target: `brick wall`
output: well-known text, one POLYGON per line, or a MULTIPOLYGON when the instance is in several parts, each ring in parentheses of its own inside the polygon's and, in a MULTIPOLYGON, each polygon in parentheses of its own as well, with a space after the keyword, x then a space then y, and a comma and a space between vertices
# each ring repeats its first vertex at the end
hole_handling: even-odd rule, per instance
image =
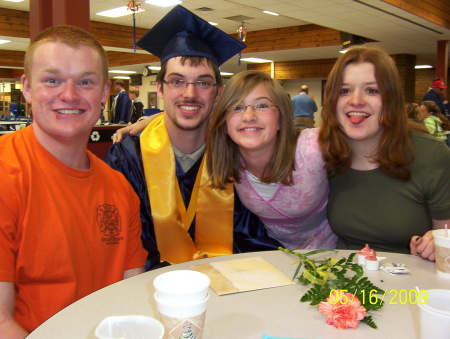
POLYGON ((405 102, 413 102, 414 100, 415 86, 414 86, 416 79, 415 67, 416 61, 416 56, 408 54, 398 54, 392 56, 397 68, 404 95, 405 102))

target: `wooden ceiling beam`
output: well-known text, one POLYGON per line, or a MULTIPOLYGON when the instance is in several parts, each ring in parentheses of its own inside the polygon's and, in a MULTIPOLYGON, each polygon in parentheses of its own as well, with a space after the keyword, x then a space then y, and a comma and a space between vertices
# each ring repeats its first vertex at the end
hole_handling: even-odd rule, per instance
POLYGON ((8 9, 0 8, 0 35, 7 36, 22 38, 29 38, 29 13, 24 11, 12 10, 8 9))
POLYGON ((24 63, 24 58, 25 52, 21 51, 1 50, 0 51, 0 66, 7 67, 23 67, 24 63))
MULTIPOLYGON (((274 78, 280 80, 291 79, 322 78, 326 78, 334 65, 337 59, 322 59, 318 60, 303 60, 297 61, 275 62, 274 65, 274 78)), ((271 73, 271 67, 270 63, 255 64, 257 63, 247 65, 249 70, 257 70, 265 72, 269 74, 271 73)))
POLYGON ((450 27, 450 1, 446 0, 407 0, 409 1, 401 0, 381 0, 384 2, 399 8, 434 23, 438 25, 446 28, 450 27))
MULTIPOLYGON (((270 51, 318 47, 333 46, 337 46, 342 45, 340 34, 341 31, 312 24, 309 25, 295 26, 280 28, 248 32, 246 42, 247 48, 242 52, 247 53, 270 51)), ((230 35, 237 39, 238 37, 237 33, 230 35)))
POLYGON ((157 62, 161 59, 151 54, 131 53, 108 51, 107 54, 110 67, 122 66, 126 65, 135 64, 139 64, 157 62))
MULTIPOLYGON (((243 53, 260 52, 304 48, 308 48, 341 45, 340 32, 336 30, 312 24, 307 25, 296 26, 248 32, 247 47, 243 53)), ((114 24, 91 21, 91 32, 99 41, 104 47, 125 48, 129 49, 133 48, 133 28, 129 26, 118 25, 114 24)), ((13 10, 0 8, 0 35, 24 38, 29 38, 29 12, 13 10)), ((111 67, 145 63, 158 62, 159 58, 149 54, 118 52, 107 51, 111 67)), ((3 50, 0 54, 0 66, 12 67, 10 66, 21 67, 23 64, 23 52, 12 53, 3 50)), ((148 30, 143 28, 137 28, 136 35, 138 39, 144 35, 148 30)), ((237 33, 230 36, 237 38, 237 33)))

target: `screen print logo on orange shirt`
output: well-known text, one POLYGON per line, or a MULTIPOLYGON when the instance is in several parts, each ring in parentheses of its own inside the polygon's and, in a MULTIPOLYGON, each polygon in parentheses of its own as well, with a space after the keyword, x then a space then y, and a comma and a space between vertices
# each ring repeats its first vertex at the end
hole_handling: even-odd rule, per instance
POLYGON ((117 244, 124 239, 120 234, 122 230, 121 219, 117 208, 113 205, 103 204, 105 205, 100 205, 97 209, 97 220, 100 227, 100 231, 104 236, 101 241, 109 245, 117 244))

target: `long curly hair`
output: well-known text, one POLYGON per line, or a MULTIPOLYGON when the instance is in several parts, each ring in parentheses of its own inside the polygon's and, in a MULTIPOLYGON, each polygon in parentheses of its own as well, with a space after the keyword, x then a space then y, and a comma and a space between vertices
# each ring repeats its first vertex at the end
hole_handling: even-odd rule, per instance
POLYGON ((326 164, 325 168, 330 176, 347 172, 352 165, 352 153, 346 136, 339 123, 336 112, 336 108, 343 82, 343 76, 345 69, 349 64, 372 63, 375 69, 375 76, 382 99, 382 105, 379 124, 383 130, 374 159, 382 172, 389 176, 405 181, 409 180, 411 176, 409 166, 414 159, 414 152, 409 133, 416 131, 425 132, 424 127, 417 123, 407 119, 402 89, 397 69, 391 57, 381 49, 376 48, 354 47, 339 58, 330 73, 326 85, 324 106, 321 113, 322 123, 319 134, 319 144, 326 164))

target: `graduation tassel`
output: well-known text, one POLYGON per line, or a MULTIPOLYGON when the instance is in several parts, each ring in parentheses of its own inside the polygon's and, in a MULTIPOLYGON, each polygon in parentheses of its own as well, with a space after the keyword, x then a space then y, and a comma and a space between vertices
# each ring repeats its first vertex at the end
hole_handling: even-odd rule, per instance
POLYGON ((135 0, 130 0, 127 6, 129 10, 131 10, 133 13, 133 48, 135 53, 136 51, 136 39, 137 41, 136 34, 136 20, 135 16, 137 11, 139 11, 141 4, 140 6, 140 2, 138 2, 135 0))
MULTIPOLYGON (((242 21, 237 31, 238 33, 239 39, 241 42, 245 42, 247 33, 247 28, 245 25, 244 21, 242 21)), ((238 65, 242 64, 241 63, 241 50, 238 54, 238 65)))

